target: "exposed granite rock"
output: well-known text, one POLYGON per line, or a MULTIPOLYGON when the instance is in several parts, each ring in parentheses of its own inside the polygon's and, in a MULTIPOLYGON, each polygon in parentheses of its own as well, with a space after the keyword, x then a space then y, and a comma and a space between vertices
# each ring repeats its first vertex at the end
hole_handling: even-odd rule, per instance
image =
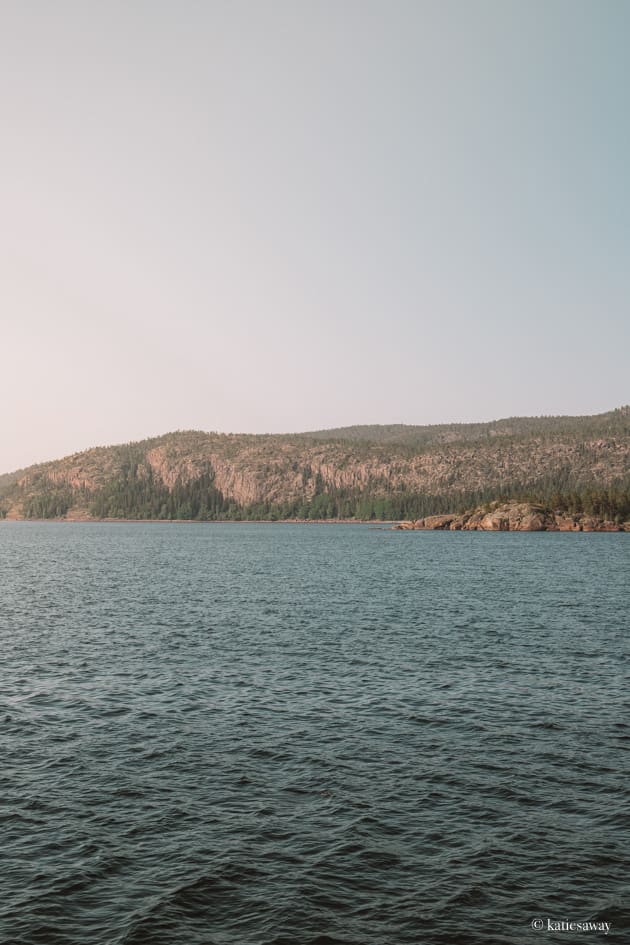
POLYGON ((542 506, 525 503, 505 503, 494 507, 491 511, 478 510, 461 514, 436 515, 410 522, 402 522, 392 527, 398 530, 461 530, 500 531, 567 531, 610 532, 630 531, 630 522, 620 524, 590 516, 577 516, 553 511, 542 506))
POLYGON ((445 530, 450 529, 452 524, 459 516, 452 514, 450 515, 436 515, 430 516, 424 519, 424 528, 435 530, 445 530))
POLYGON ((564 532, 571 531, 581 531, 582 527, 576 517, 561 513, 556 513, 555 516, 556 527, 558 531, 564 532))
POLYGON ((477 530, 481 527, 481 523, 485 516, 485 512, 478 510, 471 513, 466 513, 460 517, 462 530, 477 530))
POLYGON ((478 525, 472 527, 468 521, 463 528, 469 529, 476 526, 479 530, 496 531, 543 531, 551 528, 555 529, 555 515, 541 506, 519 503, 502 505, 485 515, 478 525))

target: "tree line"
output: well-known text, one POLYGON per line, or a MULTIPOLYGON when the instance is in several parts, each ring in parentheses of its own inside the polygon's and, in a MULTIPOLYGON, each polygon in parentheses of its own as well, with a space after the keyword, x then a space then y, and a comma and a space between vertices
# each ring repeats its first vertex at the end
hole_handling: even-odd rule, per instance
POLYGON ((400 491, 383 493, 381 483, 378 493, 346 489, 327 489, 319 477, 315 483, 315 494, 278 502, 263 502, 242 506, 227 497, 217 488, 211 470, 190 482, 177 482, 171 490, 154 477, 150 468, 131 460, 124 464, 120 475, 95 492, 51 483, 23 499, 23 513, 26 518, 57 518, 65 516, 71 508, 83 508, 95 518, 219 521, 353 519, 359 521, 415 519, 442 513, 459 513, 486 506, 497 501, 524 501, 540 504, 552 509, 573 514, 588 514, 618 522, 630 520, 630 476, 605 486, 594 482, 575 482, 568 469, 547 475, 533 483, 511 482, 503 486, 466 491, 449 490, 433 494, 400 491))

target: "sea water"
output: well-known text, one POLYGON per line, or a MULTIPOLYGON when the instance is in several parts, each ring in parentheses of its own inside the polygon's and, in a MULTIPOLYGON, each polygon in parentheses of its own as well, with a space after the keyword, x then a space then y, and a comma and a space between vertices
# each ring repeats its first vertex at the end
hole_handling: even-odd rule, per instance
POLYGON ((403 945, 407 943, 519 943, 549 941, 549 922, 595 923, 595 931, 565 929, 561 941, 630 941, 628 904, 630 693, 628 682, 630 535, 398 532, 363 525, 20 523, 0 523, 1 756, 0 775, 0 941, 13 945, 403 945))

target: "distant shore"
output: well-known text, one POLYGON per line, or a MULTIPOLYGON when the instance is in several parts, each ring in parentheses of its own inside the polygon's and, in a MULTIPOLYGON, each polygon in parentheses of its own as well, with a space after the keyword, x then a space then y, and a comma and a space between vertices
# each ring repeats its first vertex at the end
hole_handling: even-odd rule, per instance
POLYGON ((387 520, 343 518, 309 519, 290 518, 286 519, 204 519, 119 518, 115 517, 97 518, 86 516, 69 516, 42 518, 28 518, 8 517, 0 519, 0 523, 63 524, 123 524, 258 525, 280 524, 285 525, 361 525, 383 530, 404 531, 482 531, 487 532, 506 531, 517 532, 630 533, 630 521, 621 523, 589 515, 573 515, 561 512, 554 512, 542 506, 523 503, 510 503, 501 505, 494 503, 492 508, 477 509, 471 512, 440 514, 414 520, 391 519, 387 520))
POLYGON ((37 523, 42 524, 53 523, 76 524, 191 524, 199 525, 218 524, 240 525, 255 524, 297 524, 320 525, 345 524, 392 527, 398 524, 401 520, 374 520, 340 519, 331 518, 325 519, 298 519, 294 518, 286 519, 194 519, 122 518, 115 517, 101 518, 86 517, 80 517, 18 518, 13 516, 0 519, 0 523, 37 523))

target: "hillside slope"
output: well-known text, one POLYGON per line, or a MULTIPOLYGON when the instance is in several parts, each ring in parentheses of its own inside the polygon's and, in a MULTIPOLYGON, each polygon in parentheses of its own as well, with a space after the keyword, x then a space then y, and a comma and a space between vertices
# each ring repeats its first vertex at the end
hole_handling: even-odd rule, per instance
POLYGON ((0 513, 9 518, 101 517, 214 519, 285 518, 407 518, 461 510, 503 498, 529 499, 568 509, 630 518, 630 407, 591 417, 514 418, 493 423, 420 427, 392 426, 357 427, 293 435, 260 435, 177 432, 136 443, 91 449, 0 478, 0 513))

